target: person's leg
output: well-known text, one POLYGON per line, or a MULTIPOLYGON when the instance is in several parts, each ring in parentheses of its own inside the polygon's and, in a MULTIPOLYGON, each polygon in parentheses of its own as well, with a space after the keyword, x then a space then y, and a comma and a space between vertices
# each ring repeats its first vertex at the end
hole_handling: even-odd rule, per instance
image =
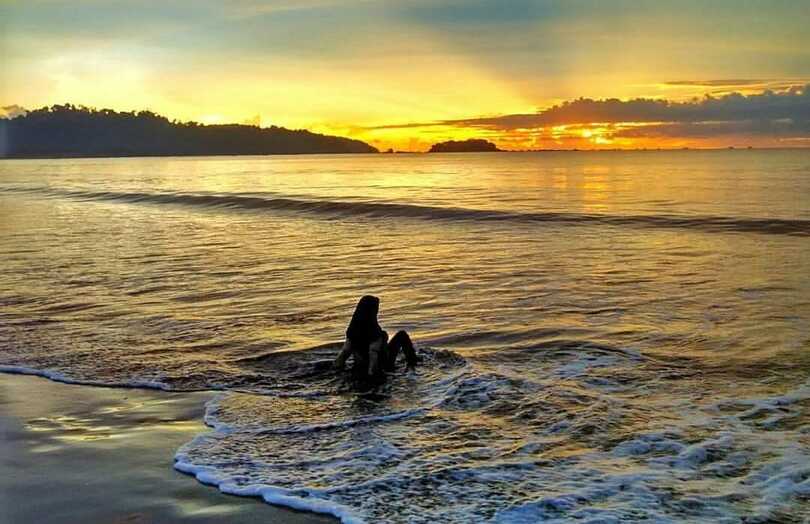
POLYGON ((345 341, 341 350, 334 362, 334 367, 340 370, 344 369, 347 360, 352 353, 352 346, 350 340, 347 338, 345 341))
POLYGON ((369 349, 369 361, 368 376, 374 378, 382 374, 382 368, 385 364, 385 355, 387 348, 388 336, 387 332, 383 331, 381 337, 370 344, 369 349))
POLYGON ((393 371, 395 368, 396 360, 400 350, 402 350, 405 356, 406 362, 408 368, 414 368, 417 363, 417 358, 414 346, 409 336, 406 331, 400 329, 394 336, 389 343, 387 348, 385 366, 386 371, 393 371))

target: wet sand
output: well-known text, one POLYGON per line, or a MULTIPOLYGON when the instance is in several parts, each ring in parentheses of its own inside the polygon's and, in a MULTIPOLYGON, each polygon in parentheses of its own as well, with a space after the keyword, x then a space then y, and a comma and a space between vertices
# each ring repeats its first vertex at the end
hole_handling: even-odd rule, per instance
POLYGON ((0 461, 3 473, 0 477, 0 523, 81 523, 94 524, 221 523, 238 524, 279 522, 297 524, 336 523, 332 518, 270 506, 256 499, 228 496, 172 469, 173 457, 178 447, 207 429, 202 422, 204 404, 213 393, 171 393, 135 389, 103 388, 62 384, 38 377, 0 374, 0 461))

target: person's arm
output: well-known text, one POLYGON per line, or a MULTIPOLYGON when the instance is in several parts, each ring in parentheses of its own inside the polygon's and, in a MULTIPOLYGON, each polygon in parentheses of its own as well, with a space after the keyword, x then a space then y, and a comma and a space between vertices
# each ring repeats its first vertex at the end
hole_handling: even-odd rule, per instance
POLYGON ((346 338, 342 348, 339 354, 334 362, 334 367, 337 369, 343 369, 348 359, 352 352, 352 347, 350 339, 346 338))

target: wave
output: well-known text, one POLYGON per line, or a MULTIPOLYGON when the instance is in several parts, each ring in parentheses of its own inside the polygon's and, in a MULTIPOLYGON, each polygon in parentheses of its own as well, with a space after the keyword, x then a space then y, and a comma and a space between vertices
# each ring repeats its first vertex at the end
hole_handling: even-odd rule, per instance
POLYGON ((37 194, 80 200, 177 205, 216 209, 231 209, 253 211, 265 210, 337 217, 400 218, 451 221, 506 222, 537 224, 601 225, 672 229, 692 229, 708 232, 737 232, 803 236, 810 236, 810 220, 800 219, 737 217, 713 215, 614 215, 560 212, 526 212, 448 207, 386 202, 362 202, 308 199, 269 196, 167 193, 90 191, 70 190, 44 187, 2 188, 1 192, 37 194))
MULTIPOLYGON (((98 379, 98 380, 74 378, 66 374, 59 371, 48 369, 38 369, 25 366, 5 365, 0 365, 0 373, 37 376, 65 384, 92 386, 95 387, 109 387, 143 389, 151 389, 165 391, 174 391, 171 386, 159 380, 141 379, 135 379, 124 381, 98 379)), ((183 390, 186 392, 216 390, 215 386, 210 388, 202 388, 195 390, 183 390)))
POLYGON ((802 440, 808 433, 805 404, 810 395, 810 383, 805 383, 780 395, 723 400, 702 406, 691 402, 680 405, 683 415, 655 422, 649 418, 647 401, 637 402, 639 390, 653 400, 655 377, 648 377, 633 358, 605 360, 601 351, 584 351, 576 367, 588 367, 588 373, 569 374, 570 362, 552 363, 548 373, 529 380, 501 372, 466 367, 444 380, 420 380, 400 389, 400 394, 416 387, 416 406, 398 412, 390 401, 372 406, 326 398, 297 399, 295 405, 280 397, 223 394, 207 403, 205 423, 213 429, 178 449, 174 468, 232 495, 259 497, 270 503, 331 515, 346 523, 381 522, 485 522, 513 524, 527 522, 684 522, 790 521, 807 510, 806 497, 810 490, 810 467, 802 440), (628 397, 606 396, 603 388, 589 384, 586 377, 604 366, 614 375, 635 374, 633 391, 628 397))

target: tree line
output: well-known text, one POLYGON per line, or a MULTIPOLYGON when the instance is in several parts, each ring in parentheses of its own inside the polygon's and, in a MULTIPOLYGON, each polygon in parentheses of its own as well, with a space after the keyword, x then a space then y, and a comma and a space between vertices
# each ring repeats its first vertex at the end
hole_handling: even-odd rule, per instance
POLYGON ((314 133, 306 130, 293 130, 275 126, 267 128, 241 124, 213 125, 174 121, 150 111, 124 112, 64 104, 33 110, 12 118, 0 119, 0 157, 11 158, 162 156, 303 154, 314 153, 377 153, 377 149, 359 140, 314 133))

